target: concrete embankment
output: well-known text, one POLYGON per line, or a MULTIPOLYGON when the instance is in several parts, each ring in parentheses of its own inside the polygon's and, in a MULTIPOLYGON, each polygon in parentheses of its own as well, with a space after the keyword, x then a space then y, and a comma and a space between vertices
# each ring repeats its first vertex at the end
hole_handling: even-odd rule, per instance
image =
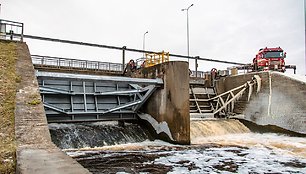
POLYGON ((17 145, 17 162, 16 173, 28 174, 41 173, 74 173, 89 173, 89 171, 83 167, 74 160, 66 155, 52 143, 50 135, 43 105, 40 96, 37 82, 29 51, 27 45, 24 43, 15 42, 16 46, 17 62, 16 66, 17 76, 20 77, 20 82, 17 86, 15 116, 15 130, 17 145))
POLYGON ((245 119, 251 121, 260 125, 275 125, 288 130, 300 133, 306 134, 306 85, 305 81, 298 80, 287 76, 281 73, 275 72, 263 72, 259 73, 251 73, 243 75, 231 76, 221 80, 217 83, 218 93, 231 89, 240 85, 251 79, 255 74, 259 75, 261 78, 261 90, 259 93, 252 96, 250 102, 246 101, 246 98, 242 98, 242 101, 236 103, 234 112, 242 114, 245 116, 245 119))
POLYGON ((14 119, 15 101, 15 97, 16 85, 18 78, 15 71, 16 59, 15 48, 16 48, 15 44, 11 43, 0 42, 0 162, 0 173, 14 173, 15 169, 16 160, 15 155, 16 149, 14 119))

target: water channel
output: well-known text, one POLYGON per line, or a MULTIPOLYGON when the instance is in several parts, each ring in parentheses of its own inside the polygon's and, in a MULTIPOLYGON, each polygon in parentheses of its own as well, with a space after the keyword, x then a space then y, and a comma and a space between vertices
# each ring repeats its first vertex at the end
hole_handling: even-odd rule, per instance
POLYGON ((191 121, 191 145, 186 146, 180 145, 175 145, 158 140, 153 140, 148 131, 136 124, 126 123, 124 127, 118 126, 117 122, 92 123, 72 124, 50 124, 49 126, 53 142, 91 172, 96 174, 101 173, 211 173, 276 173, 306 173, 306 137, 291 137, 286 135, 274 133, 254 133, 237 120, 223 120, 213 121, 191 121))

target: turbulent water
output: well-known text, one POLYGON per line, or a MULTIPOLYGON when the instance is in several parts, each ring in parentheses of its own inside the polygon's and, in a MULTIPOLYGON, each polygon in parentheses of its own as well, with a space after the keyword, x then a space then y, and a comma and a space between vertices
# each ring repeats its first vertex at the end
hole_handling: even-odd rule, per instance
POLYGON ((234 120, 217 120, 197 121, 192 121, 190 127, 190 132, 191 140, 193 141, 199 138, 210 136, 223 135, 229 134, 246 133, 250 132, 250 130, 240 122, 237 120, 232 119, 234 120))
MULTIPOLYGON (((203 121, 191 122, 191 135, 192 145, 185 146, 169 144, 162 141, 139 140, 143 142, 133 143, 131 142, 123 144, 112 145, 93 148, 84 148, 63 150, 69 155, 76 159, 83 166, 93 173, 200 173, 278 173, 306 173, 306 138, 290 137, 282 135, 269 133, 264 134, 252 133, 242 124, 238 121, 233 120, 221 121, 203 121)), ((133 132, 138 134, 139 132, 133 132)))
POLYGON ((91 123, 69 124, 57 124, 55 123, 49 124, 49 129, 51 136, 52 140, 56 145, 62 149, 70 149, 87 148, 100 147, 110 145, 123 144, 128 143, 141 142, 150 139, 149 133, 138 125, 136 124, 127 123, 123 126, 119 126, 117 122, 100 122, 96 123, 91 123))

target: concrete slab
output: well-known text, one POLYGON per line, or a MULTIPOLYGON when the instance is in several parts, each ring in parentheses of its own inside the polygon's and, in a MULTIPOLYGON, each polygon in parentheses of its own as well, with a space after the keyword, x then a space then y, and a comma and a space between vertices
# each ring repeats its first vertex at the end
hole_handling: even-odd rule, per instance
POLYGON ((58 149, 55 148, 51 149, 38 149, 27 148, 20 150, 18 156, 21 157, 17 160, 19 160, 19 173, 26 174, 32 174, 37 173, 42 174, 79 174, 90 173, 89 171, 84 168, 80 168, 80 164, 78 163, 70 157, 66 155, 58 149))

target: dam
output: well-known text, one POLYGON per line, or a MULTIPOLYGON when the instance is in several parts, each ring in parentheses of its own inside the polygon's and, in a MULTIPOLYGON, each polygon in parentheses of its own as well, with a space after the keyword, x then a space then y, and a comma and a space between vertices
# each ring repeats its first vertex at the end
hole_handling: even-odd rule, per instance
MULTIPOLYGON (((305 82, 275 72, 262 72, 224 77, 219 79, 203 78, 199 77, 191 78, 188 69, 188 63, 183 61, 165 62, 131 74, 127 77, 117 75, 123 72, 123 64, 117 69, 109 69, 100 71, 90 70, 88 61, 85 67, 69 67, 58 64, 35 63, 37 56, 31 56, 28 46, 22 42, 1 40, 1 54, 6 55, 13 51, 16 58, 17 87, 16 91, 15 126, 17 146, 17 173, 115 173, 119 172, 134 173, 146 172, 151 173, 196 173, 229 172, 236 173, 251 172, 260 173, 264 172, 277 173, 305 173, 306 162, 305 157, 306 144, 305 139, 305 82), (239 119, 262 125, 275 125, 283 129, 297 133, 298 137, 291 137, 273 133, 259 134, 250 128, 242 121, 228 118, 236 115, 224 116, 233 113, 240 114, 239 119), (262 80, 251 82, 255 74, 262 80), (229 103, 216 109, 217 103, 229 103), (240 91, 228 92, 241 86, 240 91), (260 82, 261 89, 256 92, 256 87, 260 82), (215 83, 213 89, 209 89, 211 82, 215 83), (287 88, 291 88, 296 92, 289 92, 287 88), (211 102, 208 109, 206 102, 211 102)), ((103 64, 98 62, 99 69, 103 64)))

